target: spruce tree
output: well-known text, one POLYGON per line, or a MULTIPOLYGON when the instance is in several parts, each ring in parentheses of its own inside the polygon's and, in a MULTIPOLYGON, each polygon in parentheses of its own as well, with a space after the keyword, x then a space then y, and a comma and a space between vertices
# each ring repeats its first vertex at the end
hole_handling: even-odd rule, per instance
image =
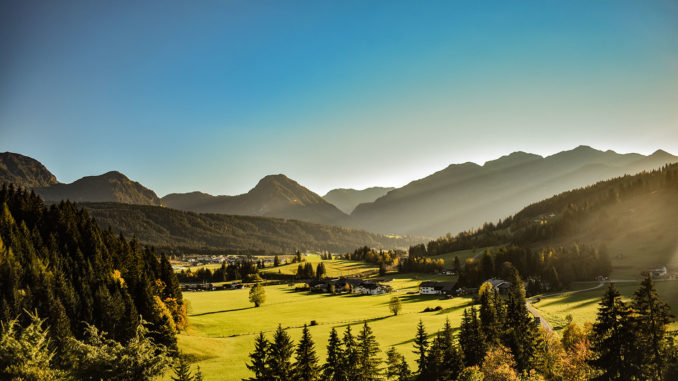
POLYGON ((372 330, 368 325, 366 321, 357 339, 357 343, 359 363, 359 370, 360 380, 378 380, 380 377, 380 365, 381 361, 378 356, 380 350, 376 338, 373 334, 372 330))
POLYGON ((296 361, 293 372, 295 380, 306 381, 316 380, 319 376, 320 372, 319 370, 318 359, 315 350, 315 345, 306 324, 305 324, 302 331, 302 336, 296 350, 296 361))
POLYGON ((442 368, 443 370, 441 376, 445 379, 455 380, 464 368, 462 356, 460 350, 455 341, 453 331, 449 319, 446 319, 443 329, 440 334, 441 347, 442 351, 442 368))
POLYGON ((487 349, 475 308, 476 307, 472 307, 464 310, 462 322, 460 327, 459 342, 463 355, 465 366, 472 366, 481 365, 487 349))
POLYGON ((352 334, 350 324, 344 333, 343 342, 344 348, 341 366, 341 372, 346 380, 356 380, 360 377, 359 368, 359 357, 358 346, 354 336, 352 334))
POLYGON ((596 354, 596 358, 592 360, 591 364, 602 372, 595 380, 632 380, 638 373, 637 365, 633 359, 634 347, 637 340, 632 324, 631 315, 631 309, 621 299, 621 294, 611 282, 608 289, 602 298, 593 330, 592 348, 596 354))
POLYGON ((516 269, 511 267, 511 285, 506 306, 506 316, 504 328, 504 341, 514 355, 519 372, 531 369, 539 338, 538 324, 536 323, 526 307, 525 290, 523 283, 516 269))
POLYGON ((341 342, 334 326, 331 330, 327 347, 327 358, 325 363, 323 366, 323 379, 329 381, 339 381, 344 379, 342 364, 343 351, 341 342))
POLYGON ((417 356, 416 360, 418 367, 417 372, 423 375, 426 364, 426 359, 428 347, 428 339, 427 334, 425 328, 421 319, 420 320, 417 327, 417 332, 414 341, 414 345, 415 349, 414 352, 417 356))
POLYGON ((479 303, 480 301, 479 314, 482 331, 488 346, 498 345, 501 341, 503 330, 503 301, 498 293, 490 283, 486 282, 479 288, 479 303))
POLYGON ((268 379, 269 375, 268 366, 269 343, 262 332, 256 337, 254 351, 249 356, 251 360, 251 364, 246 364, 247 368, 255 374, 255 376, 249 380, 263 380, 268 379))
POLYGON ((660 298, 656 291, 651 275, 643 280, 639 289, 634 293, 632 305, 635 312, 633 320, 634 328, 638 338, 636 345, 637 360, 641 368, 641 377, 645 379, 663 380, 662 374, 668 361, 671 341, 667 333, 667 327, 673 320, 669 305, 660 298))
POLYGON ((433 340, 427 353, 425 366, 422 373, 420 373, 418 378, 421 380, 437 380, 442 378, 443 370, 443 357, 444 355, 442 341, 440 332, 439 331, 433 340))
POLYGON ((291 359, 294 352, 294 346, 292 340, 280 324, 274 333, 273 340, 269 346, 268 357, 266 363, 272 379, 281 381, 292 380, 293 376, 291 359))
POLYGON ((172 378, 173 381, 193 381, 194 378, 190 371, 190 367, 188 363, 184 357, 180 355, 174 368, 173 367, 174 375, 172 378))
POLYGON ((386 375, 389 380, 394 380, 403 381, 408 380, 411 374, 409 367, 403 355, 397 352, 395 348, 391 347, 386 353, 387 357, 387 368, 386 375))

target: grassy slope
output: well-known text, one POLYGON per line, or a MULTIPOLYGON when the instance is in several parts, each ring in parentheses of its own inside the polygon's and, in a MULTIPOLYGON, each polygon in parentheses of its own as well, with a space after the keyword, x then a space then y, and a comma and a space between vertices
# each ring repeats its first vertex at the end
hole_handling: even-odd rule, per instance
MULTIPOLYGON (((351 276, 355 276, 365 272, 371 272, 378 270, 378 266, 362 262, 335 259, 330 261, 323 261, 325 265, 328 277, 351 276)), ((299 263, 292 263, 276 267, 271 267, 263 269, 262 272, 280 272, 284 274, 296 274, 299 263)), ((304 257, 304 261, 307 262, 312 263, 315 269, 318 263, 322 261, 319 255, 309 254, 304 257)))
POLYGON ((293 292, 289 286, 266 286, 267 301, 262 307, 254 308, 248 300, 248 290, 237 290, 195 293, 185 293, 184 297, 191 301, 192 309, 189 315, 191 324, 189 331, 179 335, 180 350, 196 359, 207 380, 228 379, 240 379, 251 375, 245 366, 248 354, 252 350, 254 337, 260 331, 267 332, 269 338, 279 322, 288 329, 289 334, 296 340, 300 337, 302 325, 316 319, 319 325, 310 327, 319 357, 324 361, 326 344, 331 327, 343 331, 348 323, 355 324, 354 331, 361 329, 358 325, 367 319, 374 331, 383 353, 393 345, 415 366, 411 340, 414 336, 419 318, 423 320, 430 334, 441 328, 445 319, 449 317, 454 328, 459 325, 463 309, 471 300, 464 298, 441 300, 434 297, 409 294, 416 291, 419 282, 430 279, 449 280, 450 277, 415 275, 398 275, 390 284, 399 291, 395 295, 400 296, 403 303, 403 311, 397 316, 390 316, 388 301, 394 294, 367 296, 344 295, 336 296, 293 292), (423 308, 443 306, 443 311, 422 313, 423 308))
MULTIPOLYGON (((580 325, 586 322, 595 322, 600 300, 608 286, 604 285, 603 287, 588 291, 568 293, 563 295, 546 298, 539 302, 533 304, 553 326, 556 331, 561 330, 566 324, 566 315, 571 314, 575 322, 580 325)), ((666 280, 657 280, 655 284, 661 298, 673 307, 674 313, 678 311, 678 281, 666 280)), ((639 287, 639 282, 620 282, 615 285, 625 298, 630 299, 633 294, 639 287)), ((580 285, 584 288, 594 287, 597 283, 589 283, 580 285)), ((672 328, 674 329, 678 328, 678 323, 673 323, 672 328)))

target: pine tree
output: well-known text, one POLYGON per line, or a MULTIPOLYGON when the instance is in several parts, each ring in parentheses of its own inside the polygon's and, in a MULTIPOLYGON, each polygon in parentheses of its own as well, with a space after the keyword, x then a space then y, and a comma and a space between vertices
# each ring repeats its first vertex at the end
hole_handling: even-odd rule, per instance
POLYGON ((593 327, 593 336, 592 345, 597 357, 592 361, 592 365, 601 370, 602 374, 598 376, 595 380, 632 380, 638 372, 633 356, 637 339, 631 322, 631 309, 621 299, 621 294, 611 282, 609 288, 603 296, 600 305, 596 322, 593 327))
POLYGON ((511 286, 508 297, 506 309, 506 316, 504 330, 504 341, 514 355, 519 372, 531 369, 535 352, 538 345, 539 335, 538 326, 526 308, 525 289, 523 283, 516 269, 511 267, 511 286))
POLYGON ((649 276, 643 280, 639 289, 634 293, 632 306, 636 314, 633 317, 634 330, 637 334, 638 339, 636 343, 635 353, 639 356, 636 360, 641 369, 640 377, 644 379, 663 380, 662 373, 668 361, 671 342, 667 334, 667 327, 673 320, 669 305, 660 299, 654 286, 652 278, 649 276))
POLYGON ((461 352, 455 341, 453 331, 449 319, 446 319, 443 329, 440 334, 442 354, 442 370, 443 368, 442 377, 445 379, 455 380, 464 368, 464 366, 461 352))
POLYGON ((479 314, 482 331, 488 346, 498 345, 501 341, 504 322, 503 319, 503 301, 494 288, 490 283, 486 282, 479 288, 479 302, 480 300, 479 314))
POLYGON ((403 355, 397 352, 395 348, 391 347, 386 353, 387 357, 387 370, 386 374, 388 379, 396 380, 401 381, 408 380, 411 374, 409 367, 403 355))
POLYGON ((329 381, 339 381, 344 379, 342 364, 343 351, 341 346, 341 342, 334 326, 331 330, 327 347, 327 358, 323 368, 323 379, 329 381))
POLYGON ((326 271, 325 266, 323 262, 320 262, 317 266, 316 273, 316 277, 317 279, 321 279, 325 277, 326 275, 326 271))
POLYGON ((421 318, 417 327, 417 332, 414 341, 414 345, 415 349, 414 352, 417 356, 416 360, 418 367, 417 371, 420 375, 424 373, 425 368, 426 364, 426 359, 429 341, 421 318))
POLYGON ((358 345, 352 333, 350 325, 348 325, 344 333, 343 342, 344 348, 341 366, 341 372, 346 380, 357 380, 360 376, 358 345))
POLYGON ((174 368, 173 367, 174 375, 172 378, 173 381, 193 381, 194 379, 190 371, 190 367, 188 363, 184 357, 180 355, 174 368))
POLYGON ((247 368, 255 374, 255 376, 249 380, 267 380, 269 375, 268 366, 269 343, 262 333, 264 332, 261 332, 256 338, 254 351, 249 356, 251 360, 251 364, 246 364, 247 368))
POLYGON ((380 377, 380 371, 379 366, 381 362, 377 354, 380 352, 376 339, 366 321, 357 339, 358 359, 360 380, 378 380, 380 377))
POLYGON ((280 259, 278 255, 275 255, 274 260, 274 267, 276 267, 280 266, 281 262, 280 263, 280 259))
POLYGON ((294 346, 292 340, 280 324, 274 333, 273 340, 269 346, 269 351, 267 361, 267 367, 273 380, 285 381, 293 379, 292 366, 291 359, 294 352, 294 346))
POLYGON ((296 349, 296 361, 293 372, 295 380, 308 381, 316 380, 319 376, 320 372, 319 370, 318 361, 314 347, 315 345, 306 324, 305 324, 302 331, 302 337, 296 349))
POLYGON ((464 364, 467 366, 481 365, 486 351, 486 345, 475 308, 474 306, 469 309, 465 309, 464 312, 462 322, 460 327, 459 340, 464 359, 464 364))
POLYGON ((423 372, 419 374, 419 379, 424 380, 437 380, 442 378, 443 368, 443 358, 444 354, 442 344, 441 335, 439 331, 433 340, 426 356, 426 364, 423 372))

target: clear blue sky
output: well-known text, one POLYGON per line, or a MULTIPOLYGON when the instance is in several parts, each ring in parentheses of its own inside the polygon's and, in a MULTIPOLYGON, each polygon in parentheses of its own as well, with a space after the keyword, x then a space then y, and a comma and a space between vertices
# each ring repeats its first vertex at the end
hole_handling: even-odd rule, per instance
POLYGON ((584 144, 624 152, 650 153, 659 148, 678 154, 678 1, 446 1, 440 2, 350 1, 23 1, 5 0, 0 5, 0 151, 19 152, 39 159, 63 182, 116 169, 162 194, 198 190, 216 194, 244 193, 266 174, 283 173, 321 194, 332 188, 401 185, 457 162, 485 161, 516 150, 547 154, 584 144))

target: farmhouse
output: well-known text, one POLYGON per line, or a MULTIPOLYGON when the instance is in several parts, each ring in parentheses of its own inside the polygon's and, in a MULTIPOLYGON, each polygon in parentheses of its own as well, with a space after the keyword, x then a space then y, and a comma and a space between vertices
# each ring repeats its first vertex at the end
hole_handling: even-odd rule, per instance
POLYGON ((443 282, 427 281, 420 284, 419 289, 420 294, 425 295, 454 295, 457 288, 456 286, 456 282, 443 282))
POLYGON ((373 295, 382 294, 390 292, 390 287, 381 284, 375 283, 370 283, 364 282, 366 283, 362 283, 355 287, 354 293, 368 295, 373 295))
POLYGON ((507 293, 511 286, 510 282, 499 279, 492 278, 485 281, 484 283, 490 283, 493 289, 501 294, 507 293))
POLYGON ((668 273, 667 269, 665 265, 657 265, 652 268, 648 270, 648 273, 652 275, 654 277, 659 277, 666 276, 668 273))

